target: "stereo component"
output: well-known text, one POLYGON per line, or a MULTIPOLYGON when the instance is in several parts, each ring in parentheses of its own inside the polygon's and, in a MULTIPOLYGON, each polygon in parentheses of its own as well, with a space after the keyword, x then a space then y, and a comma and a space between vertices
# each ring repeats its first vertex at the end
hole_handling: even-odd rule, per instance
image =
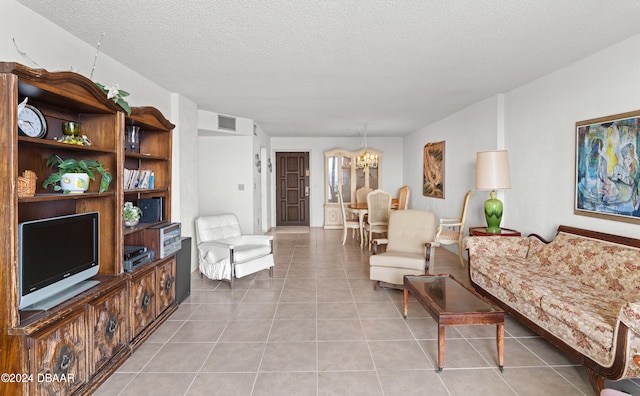
POLYGON ((181 249, 181 223, 165 223, 144 229, 144 239, 149 248, 157 252, 157 257, 161 259, 174 254, 181 249))

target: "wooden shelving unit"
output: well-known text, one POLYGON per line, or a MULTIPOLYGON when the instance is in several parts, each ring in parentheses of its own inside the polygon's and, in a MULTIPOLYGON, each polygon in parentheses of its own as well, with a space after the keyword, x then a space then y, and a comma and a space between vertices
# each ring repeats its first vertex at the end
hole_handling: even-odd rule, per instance
POLYGON ((162 217, 166 220, 171 219, 171 158, 173 125, 156 109, 151 107, 134 108, 128 116, 89 79, 72 72, 50 73, 44 70, 32 69, 16 63, 0 63, 0 174, 5 179, 0 185, 0 199, 4 207, 0 214, 0 221, 5 227, 0 244, 0 259, 4 267, 0 273, 0 293, 4 304, 0 312, 0 365, 6 373, 21 373, 29 375, 59 374, 73 375, 74 381, 45 382, 31 381, 4 383, 2 394, 48 395, 89 394, 99 386, 177 307, 174 296, 175 260, 172 256, 154 261, 131 272, 124 272, 123 259, 124 247, 129 240, 143 241, 144 229, 157 223, 140 225, 131 229, 125 229, 122 218, 124 201, 136 202, 141 198, 159 197, 164 201, 162 217), (100 212, 100 265, 98 285, 46 311, 19 311, 18 306, 19 274, 17 255, 19 243, 17 232, 19 222, 92 211, 100 212), (89 190, 83 194, 66 195, 42 188, 42 183, 52 171, 44 163, 52 154, 79 159, 94 159, 106 165, 114 178, 107 192, 98 193, 99 181, 90 183, 89 190), (17 106, 25 97, 44 114, 48 125, 47 137, 40 139, 18 136, 17 106), (155 188, 125 191, 123 184, 124 167, 136 169, 152 169, 155 175, 155 188), (92 146, 71 145, 52 140, 62 137, 61 125, 65 120, 81 123, 81 133, 90 139, 92 146), (33 170, 38 178, 34 197, 17 197, 17 177, 25 170, 33 170), (139 125, 141 138, 140 153, 124 152, 125 125, 139 125), (145 314, 145 323, 139 324, 140 312, 145 314))

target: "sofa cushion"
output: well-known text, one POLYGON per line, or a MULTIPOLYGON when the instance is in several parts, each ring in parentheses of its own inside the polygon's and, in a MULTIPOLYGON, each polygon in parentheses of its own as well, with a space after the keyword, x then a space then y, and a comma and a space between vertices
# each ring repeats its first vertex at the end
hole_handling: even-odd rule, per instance
POLYGON ((239 245, 234 248, 234 263, 241 263, 271 254, 271 246, 262 244, 264 245, 239 245))
POLYGON ((640 295, 640 250, 628 247, 564 233, 560 233, 550 243, 543 247, 532 247, 532 251, 528 256, 533 262, 539 264, 544 270, 557 275, 578 279, 584 286, 603 290, 607 290, 620 298, 635 299, 640 295))
POLYGON ((543 328, 573 347, 602 364, 609 364, 613 356, 612 347, 617 315, 621 307, 625 305, 625 301, 609 291, 585 287, 578 279, 556 275, 550 276, 548 271, 519 257, 478 257, 473 260, 472 278, 474 282, 543 328))
POLYGON ((398 252, 393 252, 393 254, 389 254, 383 253, 370 256, 369 260, 370 262, 370 267, 379 267, 402 268, 425 272, 425 259, 424 255, 398 252))

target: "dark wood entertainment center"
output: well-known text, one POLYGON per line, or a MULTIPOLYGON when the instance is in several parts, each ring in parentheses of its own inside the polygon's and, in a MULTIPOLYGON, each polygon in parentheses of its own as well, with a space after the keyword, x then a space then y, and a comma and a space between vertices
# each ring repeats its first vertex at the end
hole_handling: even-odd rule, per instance
POLYGON ((13 63, 0 63, 0 175, 4 177, 0 187, 0 222, 4 228, 0 244, 0 292, 3 305, 0 311, 0 369, 12 377, 0 387, 2 395, 45 395, 90 394, 129 357, 132 352, 158 328, 178 306, 175 300, 175 282, 176 264, 174 255, 152 261, 129 272, 124 271, 124 246, 144 243, 144 230, 159 223, 142 223, 132 228, 123 226, 123 205, 127 200, 136 204, 139 198, 162 198, 162 219, 171 220, 171 158, 173 125, 154 107, 136 107, 129 116, 90 80, 73 72, 49 72, 13 63), (93 211, 100 212, 100 265, 98 285, 46 311, 19 311, 18 223, 26 221, 93 211), (106 165, 114 178, 107 192, 98 193, 99 181, 92 182, 85 194, 62 194, 40 187, 51 171, 44 163, 53 154, 80 159, 94 159, 106 165), (48 127, 47 137, 42 138, 18 136, 17 107, 24 97, 44 114, 48 127), (155 178, 154 188, 124 189, 124 168, 153 170, 155 178), (54 141, 54 137, 62 137, 61 125, 65 120, 81 123, 81 133, 90 139, 92 146, 80 146, 54 141), (17 178, 26 170, 34 171, 37 177, 35 196, 19 196, 17 178), (140 152, 125 151, 125 125, 140 126, 140 152))

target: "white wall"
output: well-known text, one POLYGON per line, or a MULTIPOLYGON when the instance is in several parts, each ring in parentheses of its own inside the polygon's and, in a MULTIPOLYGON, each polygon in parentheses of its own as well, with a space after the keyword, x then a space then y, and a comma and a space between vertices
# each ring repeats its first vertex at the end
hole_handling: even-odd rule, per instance
MULTIPOLYGON (((252 158, 255 163, 255 155, 259 156, 261 164, 260 171, 255 165, 254 167, 253 222, 253 233, 259 234, 270 228, 271 218, 271 212, 270 208, 271 204, 271 174, 268 168, 270 156, 270 138, 260 126, 255 126, 255 134, 253 138, 253 147, 252 158), (263 192, 265 204, 263 207, 263 192)), ((271 158, 272 166, 275 166, 275 158, 271 158)))
MULTIPOLYGON (((360 137, 346 138, 271 138, 272 159, 276 152, 295 152, 308 151, 310 159, 310 227, 322 227, 324 223, 324 152, 336 148, 343 148, 349 150, 360 150, 362 141, 360 137)), ((377 138, 367 137, 368 147, 382 152, 381 188, 391 192, 393 196, 397 196, 397 190, 403 185, 402 148, 402 138, 377 138)), ((272 204, 273 209, 272 216, 273 222, 271 226, 275 226, 275 208, 272 204)), ((275 187, 272 192, 272 202, 275 202, 275 187)), ((271 184, 275 186, 273 176, 271 184)))
MULTIPOLYGON (((197 163, 195 157, 197 151, 194 137, 197 133, 196 124, 197 116, 195 105, 184 97, 175 95, 104 54, 100 53, 97 60, 93 81, 109 84, 114 82, 131 94, 126 99, 131 106, 152 106, 161 111, 165 117, 175 124, 174 138, 173 163, 172 220, 182 222, 185 235, 193 236, 193 209, 197 210, 197 195, 192 192, 193 186, 197 186, 197 173, 193 170, 197 163)), ((89 45, 22 5, 12 0, 0 0, 0 60, 10 62, 14 61, 35 68, 41 67, 53 72, 75 70, 86 77, 90 77, 100 33, 96 31, 96 42, 89 45), (21 51, 25 52, 37 65, 20 54, 13 43, 13 37, 21 51)), ((109 36, 105 35, 102 42, 103 48, 108 42, 109 36)))
MULTIPOLYGON (((461 214, 463 199, 467 190, 473 190, 469 205, 466 229, 470 226, 486 224, 483 213, 483 205, 489 194, 483 191, 475 191, 475 156, 477 151, 495 149, 500 143, 495 129, 498 122, 499 97, 495 96, 475 104, 457 113, 405 137, 403 145, 405 183, 411 187, 411 196, 410 207, 412 208, 434 212, 437 218, 456 218, 461 214), (427 197, 422 194, 423 166, 423 150, 426 143, 443 141, 445 141, 445 199, 427 197)), ((509 197, 501 196, 506 210, 502 226, 509 228, 509 197)))
POLYGON ((506 94, 506 120, 507 142, 512 162, 512 189, 510 193, 510 207, 518 207, 509 217, 516 227, 528 233, 533 232, 552 238, 554 229, 560 224, 568 225, 636 238, 640 238, 640 226, 616 221, 593 218, 574 214, 575 144, 575 122, 640 109, 640 34, 506 94))
MULTIPOLYGON (((636 238, 640 237, 640 226, 627 223, 584 216, 574 214, 575 122, 640 109, 640 96, 637 88, 640 84, 640 34, 578 62, 504 94, 480 102, 407 136, 404 142, 404 168, 405 182, 415 190, 421 182, 422 147, 426 142, 446 140, 445 200, 421 198, 413 202, 417 208, 434 211, 439 217, 457 217, 464 191, 475 186, 475 152, 499 148, 509 149, 512 189, 500 193, 505 207, 502 227, 519 229, 523 234, 536 233, 548 239, 553 237, 558 225, 567 225, 636 238)), ((484 225, 482 203, 486 198, 487 192, 473 191, 467 226, 484 225)))
MULTIPOLYGON (((28 59, 19 54, 12 40, 14 38, 20 50, 24 52, 41 67, 51 72, 74 70, 88 78, 90 77, 101 32, 96 32, 96 41, 90 45, 81 40, 39 15, 13 0, 0 0, 0 60, 5 61, 15 61, 34 68, 39 68, 28 59)), ((126 99, 131 106, 152 106, 158 108, 167 118, 171 119, 171 100, 170 93, 142 75, 131 70, 103 53, 100 53, 97 59, 93 80, 105 84, 117 83, 124 90, 131 94, 126 99)), ((108 43, 109 36, 105 35, 102 42, 103 48, 108 43)))
POLYGON ((172 190, 172 213, 173 221, 181 222, 182 235, 191 237, 191 252, 191 269, 196 270, 198 262, 196 246, 195 219, 199 211, 198 179, 197 120, 197 107, 195 103, 178 94, 173 94, 173 113, 177 115, 177 125, 173 133, 173 174, 180 177, 173 177, 172 190))
POLYGON ((246 233, 252 232, 254 225, 254 173, 255 165, 252 159, 253 153, 253 136, 198 136, 198 173, 199 215, 206 215, 228 213, 236 213, 242 230, 246 233))
POLYGON ((207 182, 199 185, 199 199, 202 204, 200 208, 201 214, 234 213, 238 216, 243 233, 263 233, 262 217, 266 217, 267 225, 270 221, 268 208, 270 204, 269 194, 271 189, 270 180, 264 173, 268 171, 268 156, 261 156, 260 151, 264 150, 269 154, 270 139, 264 130, 258 126, 250 119, 236 117, 236 131, 226 131, 218 128, 218 113, 198 110, 198 143, 205 142, 204 146, 200 144, 200 163, 199 168, 210 170, 199 174, 206 178, 207 182), (248 205, 243 199, 242 205, 236 200, 237 196, 220 194, 210 186, 213 181, 222 188, 232 189, 240 194, 244 198, 250 197, 251 201, 248 205), (266 208, 262 208, 262 191, 264 187, 266 196, 266 208), (261 165, 260 171, 256 165, 256 155, 260 156, 261 165), (219 151, 224 151, 224 162, 220 162, 219 151), (212 169, 224 173, 219 175, 210 175, 212 169), (217 151, 209 152, 202 147, 213 147, 217 151), (245 179, 244 171, 250 172, 251 178, 245 179), (238 184, 244 184, 244 190, 238 190, 238 184), (263 210, 268 213, 263 214, 263 210))
MULTIPOLYGON (((575 121, 588 119, 640 109, 640 96, 637 89, 640 85, 640 36, 636 36, 576 63, 504 94, 504 115, 501 114, 500 96, 487 99, 422 129, 404 138, 369 138, 369 147, 384 150, 383 188, 393 191, 406 183, 412 187, 410 205, 435 211, 440 217, 457 216, 464 191, 474 185, 475 151, 497 148, 503 143, 510 153, 513 189, 502 193, 505 209, 504 226, 551 237, 558 223, 640 238, 640 226, 573 214, 574 154, 575 121), (437 200, 423 197, 420 192, 422 173, 422 148, 426 142, 446 140, 445 200, 437 200), (501 141, 500 128, 504 124, 505 139, 501 141)), ((0 60, 18 62, 34 67, 32 63, 19 54, 12 40, 42 67, 52 71, 76 69, 85 76, 89 76, 100 34, 96 32, 96 43, 87 44, 13 0, 0 0, 0 60)), ((171 93, 102 53, 99 57, 93 79, 103 83, 116 82, 132 95, 127 99, 131 105, 155 106, 176 124, 183 118, 174 111, 182 112, 183 106, 173 106, 171 93)), ((319 227, 323 224, 324 151, 336 147, 356 150, 360 145, 360 138, 273 138, 271 144, 272 159, 276 151, 309 151, 311 155, 311 225, 319 227)), ((226 184, 236 187, 226 192, 240 198, 233 209, 250 207, 253 203, 252 184, 254 176, 250 161, 241 160, 226 184), (238 183, 245 183, 245 191, 250 193, 247 201, 237 190, 238 183)), ((468 225, 482 224, 481 203, 486 192, 474 192, 468 225)), ((174 174, 174 181, 180 183, 180 191, 195 183, 202 187, 203 180, 174 174)), ((206 178, 213 162, 200 160, 198 174, 206 178)), ((181 192, 180 197, 174 197, 183 212, 185 205, 194 206, 181 192)), ((202 211, 212 210, 210 196, 205 203, 199 193, 202 211)), ((180 154, 196 153, 195 148, 187 149, 180 141, 180 154)), ((244 156, 252 158, 253 141, 244 144, 248 150, 244 156)), ((253 211, 245 226, 253 228, 253 211)), ((192 128, 179 125, 181 135, 192 128)), ((110 36, 104 36, 103 45, 108 42, 110 36)), ((198 144, 206 140, 200 136, 198 144)), ((182 157, 179 162, 190 160, 182 157)), ((230 154, 230 163, 235 164, 230 154)))

